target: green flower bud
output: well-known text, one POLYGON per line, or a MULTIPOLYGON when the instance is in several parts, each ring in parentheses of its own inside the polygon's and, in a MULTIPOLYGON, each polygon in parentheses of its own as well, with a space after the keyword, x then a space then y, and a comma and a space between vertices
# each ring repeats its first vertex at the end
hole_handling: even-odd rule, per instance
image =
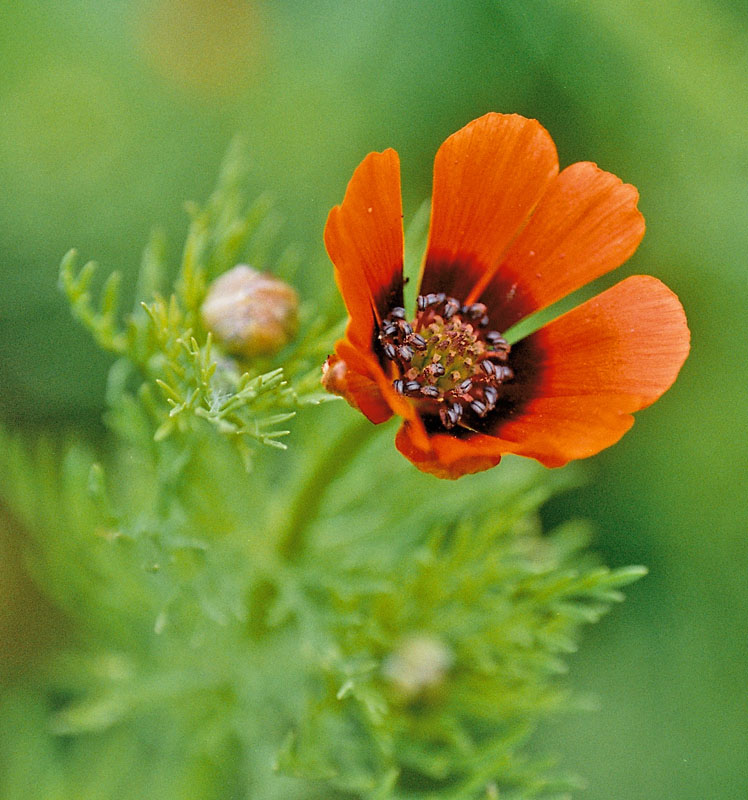
POLYGON ((248 358, 276 353, 295 337, 298 326, 298 295, 292 287, 272 275, 258 271, 247 265, 240 264, 222 275, 211 284, 201 309, 203 323, 230 354, 248 358))

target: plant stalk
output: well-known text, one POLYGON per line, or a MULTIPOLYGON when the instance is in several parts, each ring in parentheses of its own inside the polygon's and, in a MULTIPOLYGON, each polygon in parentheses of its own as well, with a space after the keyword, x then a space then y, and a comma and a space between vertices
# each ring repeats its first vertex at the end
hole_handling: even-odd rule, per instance
POLYGON ((294 561, 303 550, 305 534, 309 526, 317 517, 329 486, 354 458, 378 427, 362 417, 346 428, 330 448, 326 449, 311 470, 308 478, 302 484, 291 507, 284 529, 279 538, 279 554, 288 561, 294 561))

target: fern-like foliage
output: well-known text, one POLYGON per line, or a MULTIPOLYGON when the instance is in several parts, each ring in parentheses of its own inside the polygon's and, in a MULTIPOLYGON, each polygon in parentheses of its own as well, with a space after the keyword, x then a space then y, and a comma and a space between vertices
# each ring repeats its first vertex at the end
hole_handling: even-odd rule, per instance
MULTIPOLYGON (((266 267, 279 221, 268 198, 263 196, 247 207, 239 190, 246 173, 240 141, 234 144, 225 160, 217 189, 204 208, 188 204, 191 221, 179 271, 170 294, 162 294, 170 273, 162 235, 155 233, 142 255, 135 310, 120 320, 120 274, 115 272, 106 277, 98 302, 94 301, 92 287, 98 266, 93 261, 76 270, 77 253, 72 249, 63 259, 60 270, 60 284, 77 319, 90 331, 98 345, 127 360, 145 380, 159 387, 169 414, 157 414, 156 440, 164 439, 176 431, 184 433, 200 419, 209 423, 220 433, 235 440, 249 468, 252 459, 247 439, 272 447, 285 448, 281 439, 290 432, 281 426, 291 420, 298 405, 317 404, 332 398, 319 387, 319 364, 324 357, 319 341, 330 343, 330 321, 324 314, 312 316, 307 308, 307 326, 281 366, 263 370, 268 364, 243 364, 219 351, 200 320, 200 308, 210 281, 243 258, 266 267), (286 376, 290 372, 297 381, 291 386, 286 376)), ((288 248, 278 256, 278 271, 289 272, 298 254, 294 248, 288 248)))
MULTIPOLYGON (((564 797, 578 782, 527 756, 528 740, 539 719, 568 707, 571 698, 558 679, 568 669, 564 657, 576 650, 581 627, 595 622, 622 596, 620 589, 647 572, 641 566, 612 571, 595 563, 586 552, 590 531, 582 522, 569 523, 544 536, 536 512, 554 488, 546 475, 531 467, 505 476, 487 505, 485 487, 468 487, 451 502, 435 504, 433 490, 395 499, 407 479, 397 474, 389 486, 375 485, 378 495, 395 500, 377 520, 365 520, 354 495, 314 530, 303 571, 309 595, 316 598, 323 629, 316 648, 316 692, 307 719, 290 733, 279 763, 298 774, 325 776, 330 784, 357 797, 388 797, 404 800, 492 798, 564 797), (319 562, 329 565, 321 579, 315 567, 319 562), (416 519, 426 522, 427 533, 412 524, 416 519)), ((271 607, 270 617, 284 616, 271 607)))

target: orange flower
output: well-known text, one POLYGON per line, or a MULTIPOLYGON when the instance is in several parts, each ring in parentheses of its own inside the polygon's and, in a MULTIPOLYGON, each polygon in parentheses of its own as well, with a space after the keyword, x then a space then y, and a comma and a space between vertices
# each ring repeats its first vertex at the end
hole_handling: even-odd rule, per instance
POLYGON ((633 424, 631 413, 651 404, 672 385, 689 351, 689 337, 684 311, 674 293, 650 276, 632 276, 510 346, 500 332, 622 264, 636 249, 645 231, 636 189, 589 162, 576 163, 560 172, 554 142, 538 121, 490 112, 447 138, 436 155, 430 229, 414 320, 407 322, 403 302, 403 241, 399 162, 395 150, 369 154, 354 172, 343 201, 329 213, 324 239, 351 320, 328 362, 325 383, 377 424, 397 413, 405 420, 396 437, 397 448, 420 469, 446 479, 494 467, 505 452, 531 457, 552 468, 594 454, 616 442, 633 424))

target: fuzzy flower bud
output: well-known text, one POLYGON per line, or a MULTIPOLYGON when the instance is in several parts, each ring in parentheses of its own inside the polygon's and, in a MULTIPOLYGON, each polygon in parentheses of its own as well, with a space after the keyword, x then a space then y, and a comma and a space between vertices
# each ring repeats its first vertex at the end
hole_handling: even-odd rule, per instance
POLYGON ((449 648, 437 638, 424 634, 408 636, 385 661, 383 667, 383 675, 407 698, 413 698, 425 692, 438 688, 442 683, 453 662, 453 655, 449 648))
POLYGON ((292 287, 270 274, 261 272, 247 265, 240 264, 217 278, 209 288, 201 309, 203 323, 223 345, 228 352, 248 358, 276 353, 293 338, 298 328, 298 295, 292 287))

